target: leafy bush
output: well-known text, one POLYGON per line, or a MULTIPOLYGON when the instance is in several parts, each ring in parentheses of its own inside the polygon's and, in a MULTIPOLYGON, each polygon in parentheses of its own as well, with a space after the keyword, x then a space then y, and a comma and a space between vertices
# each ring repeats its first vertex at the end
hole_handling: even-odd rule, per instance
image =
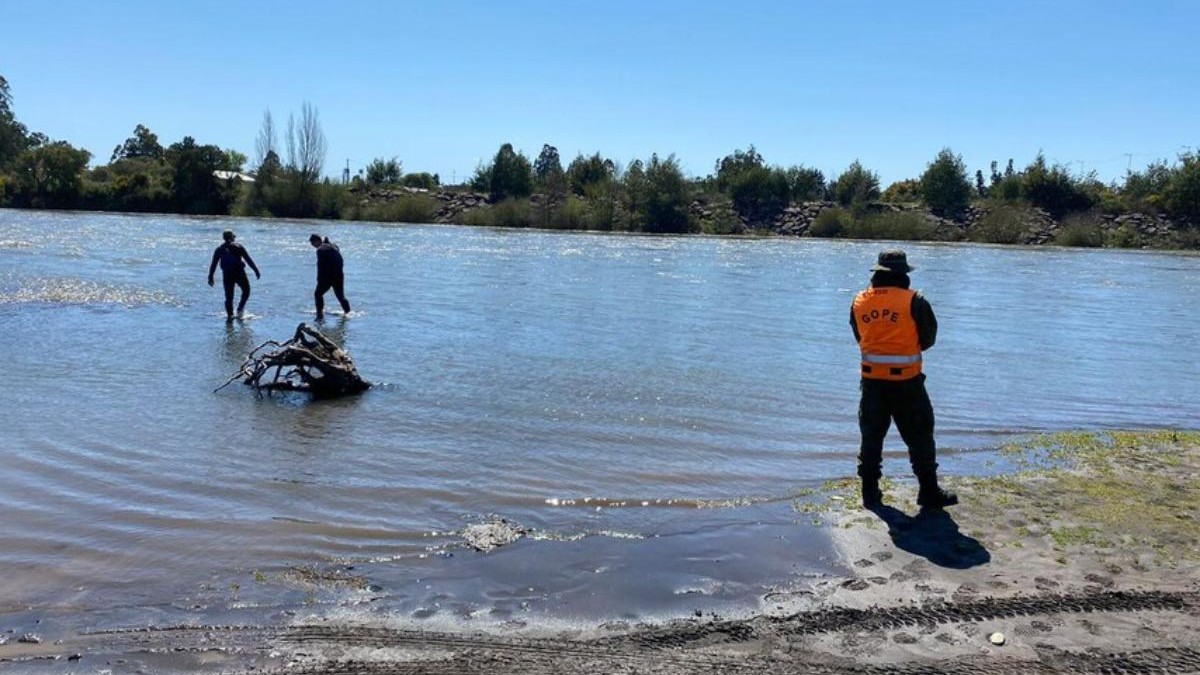
POLYGON ((632 229, 629 212, 621 207, 622 189, 620 184, 614 181, 606 181, 588 185, 585 189, 585 196, 587 205, 586 218, 586 229, 604 231, 632 229))
POLYGON ((556 228, 577 230, 584 229, 591 229, 589 223, 589 211, 587 203, 575 195, 570 195, 555 208, 553 224, 556 228))
POLYGON ((701 231, 707 234, 746 234, 746 226, 734 211, 731 203, 723 200, 708 205, 708 209, 711 215, 701 219, 699 223, 701 231))
POLYGON ((1170 242, 1168 247, 1193 250, 1200 250, 1200 228, 1193 228, 1191 229, 1181 230, 1176 232, 1172 242, 1170 242))
POLYGON ((969 241, 1000 244, 1017 244, 1024 242, 1028 229, 1028 223, 1031 215, 1027 208, 1000 202, 993 202, 987 214, 971 227, 967 234, 969 241))
POLYGON ((366 206, 358 213, 358 219, 383 222, 424 223, 432 222, 438 208, 438 203, 436 199, 428 195, 420 194, 403 195, 393 201, 366 206))
POLYGON ((935 214, 945 217, 952 217, 962 212, 970 201, 972 188, 961 156, 956 155, 948 148, 943 148, 928 166, 920 179, 921 192, 923 200, 935 214))
POLYGON ((992 200, 1007 202, 1016 202, 1020 200, 1022 195, 1022 181, 1019 175, 1015 174, 998 179, 988 190, 988 195, 992 200))
POLYGON ((729 194, 732 199, 733 207, 739 214, 751 220, 769 220, 780 214, 788 205, 792 191, 785 173, 782 169, 759 166, 742 172, 729 179, 729 194))
POLYGON ((815 237, 834 238, 842 236, 852 222, 849 212, 841 208, 827 208, 820 212, 809 227, 808 234, 815 237))
POLYGON ((427 172, 422 172, 418 173, 411 173, 403 175, 400 181, 401 186, 431 190, 438 188, 440 184, 440 179, 438 174, 431 174, 427 172))
POLYGON ((1091 214, 1073 214, 1065 219, 1055 235, 1055 243, 1064 246, 1094 248, 1102 247, 1105 243, 1105 233, 1100 223, 1091 214))
POLYGON ((881 200, 885 202, 894 203, 913 203, 921 201, 922 198, 920 181, 916 179, 906 179, 892 183, 882 194, 881 200))
POLYGON ((884 212, 864 216, 853 220, 844 228, 842 236, 857 239, 920 241, 925 240, 934 240, 938 238, 935 226, 922 214, 914 212, 884 212))
POLYGON ((491 226, 493 222, 491 207, 474 207, 462 211, 458 216, 458 221, 465 225, 474 226, 491 226))
POLYGON ((507 199, 489 208, 491 225, 501 227, 530 227, 533 222, 530 202, 526 199, 507 199))
POLYGON ((1134 228, 1127 224, 1123 224, 1105 234, 1105 245, 1116 248, 1141 248, 1146 245, 1145 238, 1134 228))
POLYGON ((1164 200, 1163 196, 1167 191, 1173 172, 1165 161, 1151 162, 1143 172, 1127 172, 1124 184, 1120 190, 1120 195, 1124 208, 1145 213, 1157 213, 1161 208, 1164 200))
POLYGON ((325 219, 340 219, 349 201, 349 195, 341 184, 334 183, 326 179, 314 186, 316 195, 316 204, 315 217, 325 219))

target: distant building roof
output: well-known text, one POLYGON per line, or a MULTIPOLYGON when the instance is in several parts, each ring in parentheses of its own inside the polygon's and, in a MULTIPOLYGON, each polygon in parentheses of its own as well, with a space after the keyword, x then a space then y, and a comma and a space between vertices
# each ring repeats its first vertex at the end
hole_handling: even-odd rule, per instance
POLYGON ((234 171, 217 170, 213 172, 214 177, 223 180, 228 180, 235 179, 247 182, 254 182, 254 177, 245 173, 234 171))

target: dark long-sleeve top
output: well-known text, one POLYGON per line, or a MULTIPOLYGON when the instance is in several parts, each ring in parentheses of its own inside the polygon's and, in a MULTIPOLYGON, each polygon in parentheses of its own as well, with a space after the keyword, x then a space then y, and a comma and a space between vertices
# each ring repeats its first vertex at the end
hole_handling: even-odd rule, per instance
MULTIPOLYGON (((935 344, 937 335, 937 321, 931 305, 918 290, 913 296, 910 310, 917 327, 919 345, 922 351, 929 349, 935 344)), ((907 275, 898 275, 883 273, 877 273, 872 279, 871 283, 872 287, 890 287, 909 288, 909 279, 907 275)), ((850 311, 850 323, 856 342, 861 342, 861 337, 853 310, 850 311)))
POLYGON ((223 273, 242 271, 247 263, 258 275, 258 269, 247 250, 240 244, 233 242, 225 242, 214 250, 208 274, 209 278, 213 276, 219 263, 223 273))
POLYGON ((337 245, 327 239, 316 248, 317 264, 317 272, 319 280, 325 279, 332 280, 340 277, 343 273, 343 258, 337 245))

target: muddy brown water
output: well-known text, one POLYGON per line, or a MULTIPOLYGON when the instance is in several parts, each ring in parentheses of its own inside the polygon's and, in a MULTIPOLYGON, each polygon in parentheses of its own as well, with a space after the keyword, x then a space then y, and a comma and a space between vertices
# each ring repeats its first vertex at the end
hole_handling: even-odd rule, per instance
MULTIPOLYGON (((246 610, 299 611, 314 604, 360 602, 425 621, 633 620, 753 607, 774 585, 821 577, 839 568, 826 536, 790 503, 806 489, 854 471, 857 353, 847 325, 848 307, 882 244, 788 239, 665 238, 421 226, 0 211, 0 315, 8 336, 0 440, 6 451, 0 476, 0 612, 69 614, 132 624, 246 610), (290 336, 297 323, 312 320, 313 230, 327 234, 344 249, 353 316, 327 318, 321 329, 348 348, 374 389, 359 398, 314 404, 288 396, 259 401, 239 386, 213 393, 254 345, 290 336), (219 292, 203 282, 209 257, 224 228, 234 228, 265 274, 253 287, 248 320, 225 323, 219 292), (485 555, 470 550, 457 533, 494 515, 521 524, 531 535, 485 555)), ((927 363, 946 473, 981 473, 999 466, 992 448, 1014 434, 1079 428, 1200 427, 1200 398, 1186 393, 1200 377, 1193 292, 1200 287, 1200 257, 1182 254, 910 244, 915 283, 934 303, 943 331, 927 363)), ((886 471, 904 477, 908 467, 892 436, 886 471)))

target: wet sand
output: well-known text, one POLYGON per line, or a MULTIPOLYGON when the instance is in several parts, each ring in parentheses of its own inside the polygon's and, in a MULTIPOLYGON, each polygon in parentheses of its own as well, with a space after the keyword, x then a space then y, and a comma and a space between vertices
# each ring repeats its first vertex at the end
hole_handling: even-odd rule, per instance
MULTIPOLYGON (((474 672, 590 673, 795 672, 838 673, 1053 673, 1096 672, 1175 673, 1200 671, 1200 433, 1142 432, 1133 434, 1066 434, 1037 439, 1006 451, 1023 471, 1013 475, 948 481, 963 503, 944 512, 916 512, 913 486, 905 480, 888 486, 886 506, 871 512, 857 507, 854 481, 840 482, 794 505, 795 528, 815 520, 830 531, 843 564, 838 575, 797 575, 793 581, 762 593, 749 613, 734 615, 700 609, 699 615, 595 623, 532 621, 479 623, 420 621, 373 608, 370 579, 297 569, 294 585, 362 589, 361 601, 281 610, 231 606, 205 613, 202 620, 172 621, 165 607, 161 619, 130 627, 118 609, 66 632, 36 631, 70 617, 70 610, 21 611, 13 607, 0 616, 0 672, 441 673, 474 672)), ((547 546, 549 542, 521 540, 509 546, 547 546)), ((653 578, 653 555, 640 561, 653 578)), ((752 534, 768 539, 779 532, 769 528, 752 534)), ((528 569, 531 582, 549 569, 528 569)))

